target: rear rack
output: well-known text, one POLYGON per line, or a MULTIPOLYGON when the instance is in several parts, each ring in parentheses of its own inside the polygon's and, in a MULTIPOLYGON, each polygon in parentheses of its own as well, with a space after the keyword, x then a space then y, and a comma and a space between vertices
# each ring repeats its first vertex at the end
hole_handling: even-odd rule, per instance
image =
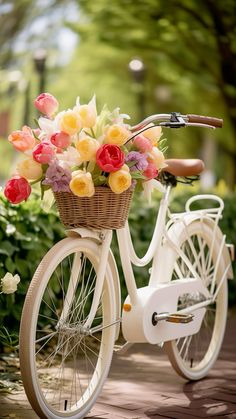
POLYGON ((195 211, 200 211, 201 214, 207 215, 212 218, 214 218, 218 220, 222 217, 222 212, 224 208, 224 204, 223 200, 219 197, 215 195, 211 194, 205 194, 203 195, 197 195, 190 198, 188 200, 186 203, 185 208, 186 212, 193 212, 193 210, 191 210, 191 206, 194 202, 204 200, 210 200, 218 202, 220 204, 216 207, 209 208, 205 209, 197 210, 195 211))

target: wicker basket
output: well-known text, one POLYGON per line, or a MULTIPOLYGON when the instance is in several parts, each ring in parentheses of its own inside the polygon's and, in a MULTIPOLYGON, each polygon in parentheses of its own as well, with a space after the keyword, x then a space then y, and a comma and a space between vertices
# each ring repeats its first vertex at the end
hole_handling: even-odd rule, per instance
POLYGON ((93 229, 119 229, 123 227, 128 216, 132 196, 132 192, 130 189, 120 194, 113 193, 109 187, 95 187, 95 193, 91 198, 85 197, 81 198, 69 192, 54 192, 54 194, 61 221, 67 229, 81 227, 85 227, 93 229))

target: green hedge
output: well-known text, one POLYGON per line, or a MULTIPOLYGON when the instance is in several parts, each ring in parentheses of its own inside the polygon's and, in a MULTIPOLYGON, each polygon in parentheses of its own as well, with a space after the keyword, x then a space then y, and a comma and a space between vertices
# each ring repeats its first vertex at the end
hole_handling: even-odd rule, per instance
MULTIPOLYGON (((0 238, 1 242, 0 253, 0 279, 8 271, 14 274, 19 273, 21 281, 15 294, 7 295, 0 295, 0 342, 11 344, 11 337, 7 336, 4 327, 9 328, 15 342, 18 331, 23 302, 30 281, 39 262, 47 251, 55 243, 65 236, 65 232, 55 212, 44 213, 38 199, 31 199, 26 203, 14 206, 9 203, 0 195, 0 238)), ((151 205, 148 205, 144 198, 138 197, 133 201, 130 217, 130 227, 137 254, 141 257, 146 253, 155 222, 155 218, 160 198, 154 197, 151 205)), ((236 193, 224 197, 225 204, 224 217, 221 223, 221 228, 227 236, 227 241, 236 244, 236 193)), ((171 205, 171 211, 176 212, 183 211, 185 202, 196 190, 192 188, 174 192, 174 199, 171 205)), ((134 268, 138 286, 146 285, 148 278, 148 268, 134 268)), ((116 240, 114 234, 113 249, 118 261, 118 266, 121 274, 122 298, 126 297, 126 291, 119 260, 116 240)), ((235 281, 229 281, 230 290, 229 301, 231 305, 236 303, 236 286, 235 281)), ((236 267, 234 262, 234 272, 236 271, 236 267)))
POLYGON ((32 199, 25 203, 15 206, 12 205, 1 196, 0 197, 0 279, 4 276, 7 271, 20 275, 21 280, 16 293, 7 295, 3 294, 0 295, 0 342, 11 344, 11 337, 7 335, 5 326, 13 337, 13 341, 15 341, 15 333, 18 334, 19 324, 24 298, 31 279, 38 264, 48 249, 65 235, 64 229, 58 219, 58 216, 53 212, 47 213, 43 212, 38 199, 32 199))

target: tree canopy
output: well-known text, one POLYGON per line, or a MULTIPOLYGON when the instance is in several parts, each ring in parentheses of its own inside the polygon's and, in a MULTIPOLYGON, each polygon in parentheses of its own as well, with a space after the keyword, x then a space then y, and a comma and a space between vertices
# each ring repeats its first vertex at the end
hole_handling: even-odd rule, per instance
MULTIPOLYGON (((86 101, 93 93, 97 93, 98 103, 108 102, 110 106, 120 105, 122 110, 131 114, 134 121, 139 119, 137 97, 143 98, 145 106, 142 111, 146 114, 175 110, 185 113, 199 113, 225 117, 224 131, 213 133, 223 154, 230 160, 232 168, 236 168, 236 146, 234 137, 236 132, 236 13, 236 0, 198 0, 171 0, 167 2, 163 0, 95 0, 8 0, 7 2, 0 0, 1 45, 0 60, 0 67, 5 68, 9 67, 16 68, 16 61, 19 57, 15 52, 15 46, 23 32, 31 56, 36 41, 49 48, 49 59, 57 40, 56 26, 60 19, 55 20, 58 9, 77 3, 79 10, 78 22, 68 24, 79 36, 79 46, 75 52, 73 61, 65 68, 48 68, 47 86, 54 93, 58 93, 63 105, 70 105, 77 93, 86 101), (142 83, 135 83, 128 71, 128 63, 134 57, 141 57, 147 69, 142 83), (44 32, 34 36, 27 31, 28 25, 40 16, 51 16, 51 26, 46 26, 44 32), (142 96, 139 89, 143 89, 142 96)), ((170 138, 175 137, 173 144, 173 154, 183 155, 184 148, 197 148, 189 138, 199 139, 196 144, 200 144, 205 133, 190 130, 186 133, 182 131, 169 134, 170 138)), ((31 71, 32 57, 29 58, 28 73, 23 70, 26 78, 30 79, 33 87, 31 71)), ((25 54, 21 62, 26 63, 25 54)))
MULTIPOLYGON (((0 0, 0 25, 1 29, 0 34, 0 42, 1 46, 0 55, 0 68, 6 68, 15 65, 22 53, 24 58, 27 47, 32 51, 35 45, 35 39, 39 45, 39 43, 46 42, 47 46, 52 45, 54 41, 52 35, 53 33, 55 39, 55 33, 58 26, 52 18, 60 8, 64 8, 74 0, 0 0), (37 19, 47 17, 51 14, 51 25, 47 24, 43 32, 34 34, 30 29, 37 19), (23 51, 19 52, 20 48, 16 48, 19 37, 22 37, 22 42, 24 45, 23 51)), ((58 24, 61 25, 61 20, 58 15, 57 18, 58 24)))
POLYGON ((78 24, 77 28, 82 38, 98 39, 103 42, 109 43, 122 50, 127 49, 150 53, 156 65, 161 57, 168 59, 172 66, 176 66, 183 73, 198 76, 200 83, 206 81, 217 87, 220 91, 225 100, 229 114, 236 125, 236 4, 234 0, 201 0, 197 2, 193 0, 171 0, 167 3, 162 0, 138 0, 134 2, 130 0, 96 0, 77 0, 85 15, 90 17, 90 23, 78 24))
MULTIPOLYGON (((172 102, 179 104, 179 111, 192 107, 194 113, 214 112, 219 115, 226 115, 227 141, 222 137, 221 148, 233 161, 236 168, 236 145, 234 139, 236 132, 236 6, 235 0, 198 0, 171 0, 167 2, 163 0, 138 0, 134 1, 130 0, 77 0, 82 14, 80 21, 73 25, 74 30, 80 35, 81 43, 100 44, 109 45, 119 50, 121 59, 128 51, 133 56, 141 56, 147 67, 148 71, 146 84, 149 84, 149 91, 154 90, 158 83, 170 86, 172 93, 172 102)), ((149 95, 148 102, 152 100, 149 95)))

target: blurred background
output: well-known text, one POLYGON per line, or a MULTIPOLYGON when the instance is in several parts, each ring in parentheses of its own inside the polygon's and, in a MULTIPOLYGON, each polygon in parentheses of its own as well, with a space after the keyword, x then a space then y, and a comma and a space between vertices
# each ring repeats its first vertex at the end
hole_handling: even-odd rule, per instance
MULTIPOLYGON (((215 192, 224 198, 225 204, 224 218, 221 222, 221 227, 227 236, 227 241, 236 244, 236 71, 236 0, 228 0, 92 0, 0 0, 0 183, 4 185, 5 180, 10 177, 17 157, 7 139, 12 130, 20 129, 25 124, 34 127, 33 119, 38 116, 32 104, 34 98, 41 92, 49 92, 59 100, 61 110, 74 106, 76 97, 80 96, 82 103, 87 103, 95 92, 99 111, 106 102, 110 108, 120 107, 122 112, 131 115, 133 125, 149 114, 177 111, 184 114, 193 113, 224 118, 223 129, 214 130, 195 128, 165 131, 165 136, 168 140, 167 158, 201 157, 205 162, 206 170, 200 182, 193 187, 176 188, 172 207, 173 211, 181 211, 187 198, 201 190, 215 192)), ((11 347, 17 343, 17 332, 23 302, 28 285, 37 264, 47 250, 65 234, 56 213, 46 214, 40 208, 39 201, 32 200, 16 207, 9 205, 0 194, 0 278, 8 271, 19 274, 22 280, 16 295, 1 296, 0 341, 11 347), (13 324, 16 334, 6 335, 3 324, 13 324)), ((147 248, 155 218, 157 201, 148 209, 144 201, 136 198, 130 218, 132 232, 138 254, 142 255, 147 248)), ((230 306, 235 305, 236 297, 235 281, 230 281, 230 306)), ((148 272, 142 274, 139 270, 138 285, 144 284, 148 272)))
POLYGON ((216 131, 197 129, 166 131, 169 145, 168 157, 200 157, 204 159, 207 169, 202 181, 203 187, 208 188, 223 179, 227 188, 233 191, 236 180, 236 39, 236 0, 170 0, 167 7, 165 0, 40 0, 0 0, 0 155, 0 181, 9 176, 10 167, 14 158, 12 148, 7 141, 9 131, 20 128, 25 124, 32 125, 36 115, 31 102, 39 93, 46 91, 56 96, 60 103, 60 109, 72 107, 78 95, 85 104, 96 92, 99 110, 105 102, 111 107, 120 106, 122 112, 129 113, 135 123, 151 113, 178 111, 184 113, 196 113, 224 118, 224 129, 216 131))

